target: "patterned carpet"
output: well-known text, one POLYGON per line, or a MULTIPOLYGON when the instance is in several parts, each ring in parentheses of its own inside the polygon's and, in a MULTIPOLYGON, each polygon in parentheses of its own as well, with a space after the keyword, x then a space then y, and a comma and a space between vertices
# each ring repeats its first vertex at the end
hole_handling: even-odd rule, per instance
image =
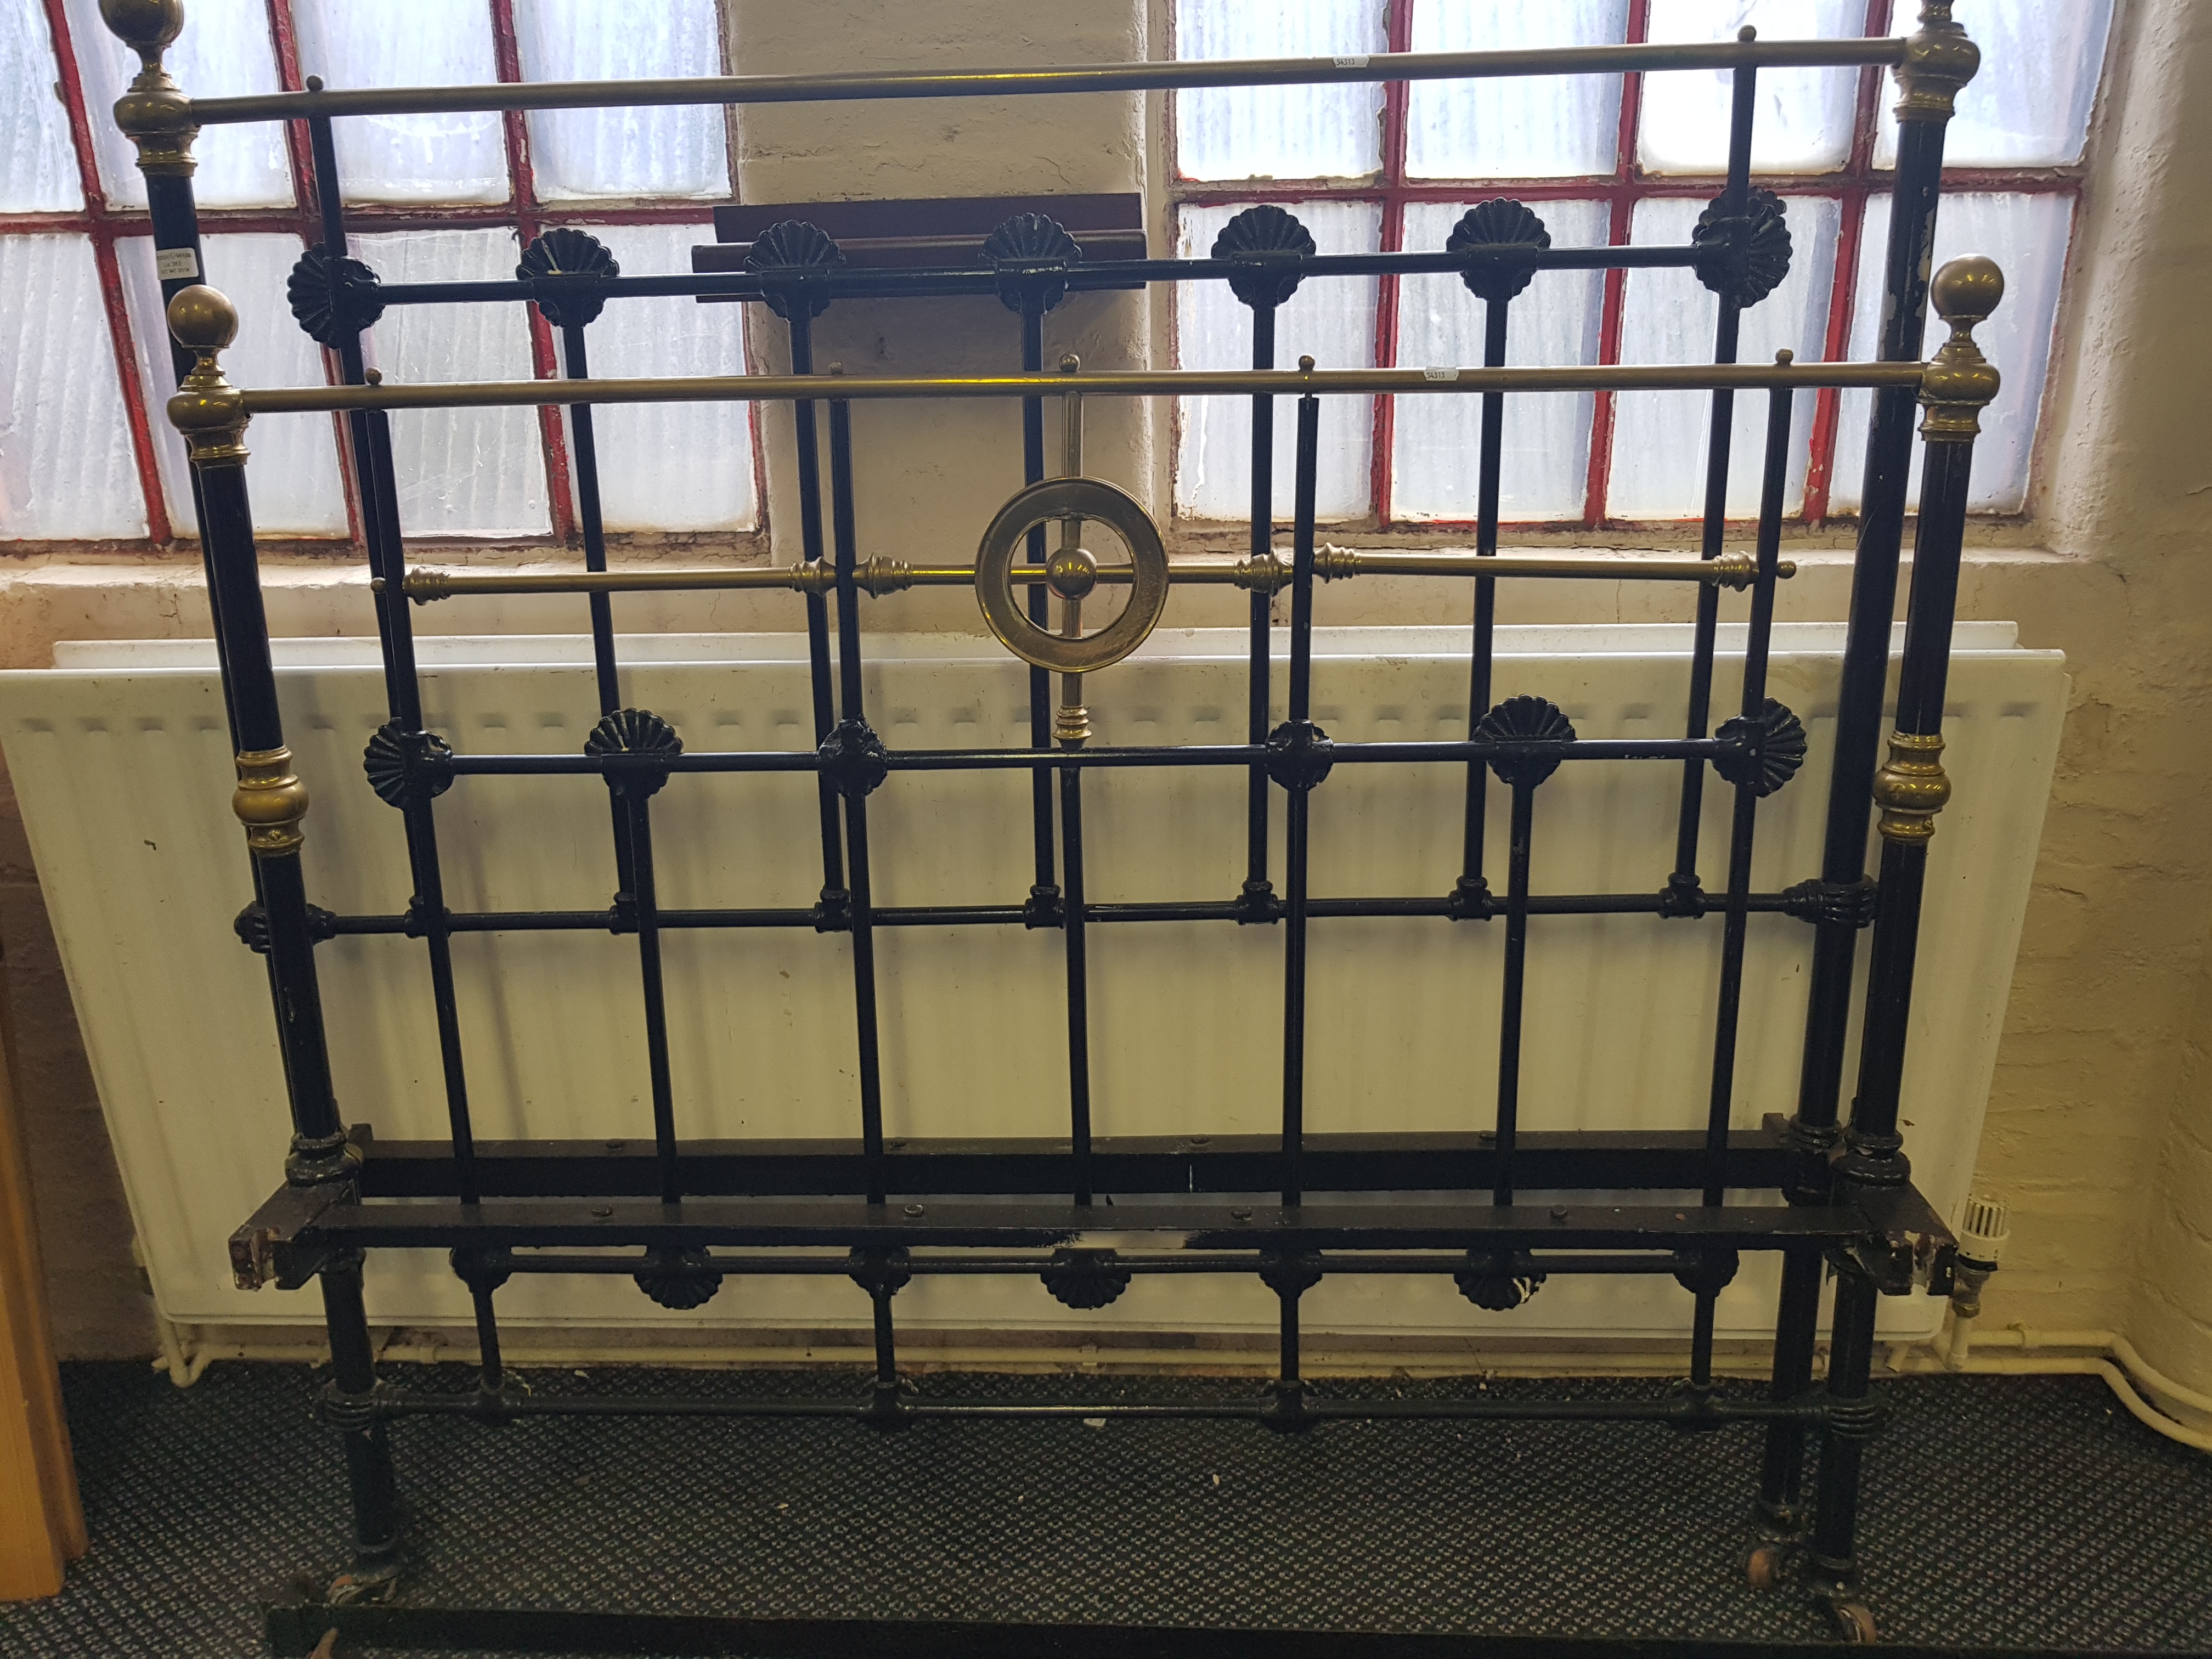
MULTIPOLYGON (((394 1425, 400 1480, 413 1514, 408 1602, 823 1618, 915 1618, 1789 1642, 1821 1640, 1826 1626, 1795 1589, 1753 1593, 1737 1565, 1758 1431, 1687 1436, 1647 1425, 1342 1423, 1285 1437, 1243 1423, 932 1423, 896 1437, 825 1421, 542 1420, 493 1431, 460 1421, 416 1419, 394 1425)), ((2155 1437, 2118 1409, 2092 1378, 1932 1377, 1889 1383, 1893 1423, 1870 1457, 1862 1535, 1869 1595, 1889 1640, 1942 1645, 2170 1652, 2212 1650, 2212 1460, 2155 1437)), ((342 1565, 346 1523, 336 1446, 307 1415, 314 1375, 304 1367, 224 1364, 186 1392, 137 1365, 73 1365, 65 1377, 94 1547, 56 1601, 0 1610, 0 1656, 243 1656, 266 1652, 257 1600, 289 1573, 342 1565)), ((852 1373, 528 1372, 538 1391, 857 1395, 852 1373)), ((1246 1398, 1250 1382, 930 1376, 929 1394, 1095 1399, 1169 1393, 1246 1398)), ((1656 1382, 1498 1382, 1492 1391, 1643 1396, 1656 1382)), ((392 1368, 410 1386, 465 1387, 452 1369, 392 1368)), ((1330 1395, 1424 1393, 1435 1384, 1329 1384, 1330 1395)))

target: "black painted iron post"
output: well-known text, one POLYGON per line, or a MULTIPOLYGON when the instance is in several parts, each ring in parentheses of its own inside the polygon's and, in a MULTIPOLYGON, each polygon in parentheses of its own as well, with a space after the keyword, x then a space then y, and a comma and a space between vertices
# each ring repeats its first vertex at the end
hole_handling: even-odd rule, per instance
MULTIPOLYGON (((1901 1188, 1911 1176, 1899 1130, 1899 1107, 1926 861, 1936 815, 1949 799, 1950 783, 1941 765, 1942 718, 1973 444, 1981 411, 1998 391, 1999 377, 1972 337, 1972 328, 1993 312, 2003 295, 2003 279, 1994 262, 1978 257, 1952 261, 1936 276, 1929 291, 1951 336, 1930 362, 1920 392, 1925 454, 1894 732, 1870 793, 1880 813, 1881 909, 1874 927, 1856 1095, 1834 1170, 1837 1197, 1847 1202, 1856 1189, 1901 1188)), ((1837 1304, 1829 1389, 1832 1404, 1844 1408, 1823 1434, 1811 1559, 1816 1588, 1834 1599, 1843 1596, 1856 1577, 1854 1540, 1860 1462, 1874 1419, 1866 1407, 1875 1312, 1869 1275, 1855 1263, 1845 1263, 1837 1304)))
MULTIPOLYGON (((211 288, 193 285, 172 301, 168 318, 176 340, 198 356, 167 411, 185 440, 199 485, 209 567, 215 581, 237 731, 235 812, 244 826, 263 894, 279 1043, 284 1056, 294 1133, 285 1169, 289 1186, 343 1188, 352 1182, 356 1160, 335 1100, 301 861, 308 790, 294 771, 280 717, 244 470, 246 413, 241 395, 222 374, 218 356, 235 336, 238 318, 229 301, 211 288)), ((374 1413, 374 1373, 362 1292, 362 1253, 356 1249, 333 1251, 319 1267, 332 1349, 333 1382, 324 1401, 325 1415, 343 1433, 356 1526, 356 1565, 332 1592, 342 1600, 396 1576, 398 1539, 392 1470, 383 1425, 374 1413)))
MULTIPOLYGON (((1874 392, 1841 678, 1820 880, 1825 903, 1815 929, 1799 1097, 1789 1132, 1801 1156, 1799 1176, 1785 1194, 1793 1204, 1818 1205, 1828 1200, 1828 1157, 1835 1146, 1857 931, 1871 916, 1875 890, 1866 880, 1867 838, 1911 463, 1914 398, 1909 388, 1874 392)), ((1882 362, 1912 362, 1920 355, 1947 125, 1959 92, 1978 69, 1979 52, 1950 16, 1950 0, 1928 0, 1899 70, 1899 152, 1882 288, 1887 301, 1876 357, 1882 362)), ((1819 1252, 1795 1249, 1784 1253, 1771 1385, 1776 1400, 1795 1399, 1811 1388, 1821 1277, 1819 1252)), ((1786 1535, 1799 1528, 1805 1429, 1800 1422, 1778 1418, 1770 1425, 1756 1520, 1764 1528, 1786 1535)))

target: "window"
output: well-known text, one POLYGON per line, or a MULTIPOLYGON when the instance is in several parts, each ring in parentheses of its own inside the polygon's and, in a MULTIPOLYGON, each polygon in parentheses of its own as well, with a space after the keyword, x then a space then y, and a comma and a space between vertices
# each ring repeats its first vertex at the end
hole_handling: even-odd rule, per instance
MULTIPOLYGON (((1230 216, 1252 203, 1275 202, 1298 216, 1323 252, 1438 249, 1465 209, 1493 195, 1518 197, 1542 217, 1556 246, 1682 241, 1724 180, 1729 88, 1725 72, 1200 91, 1174 94, 1170 121, 1176 252, 1202 257, 1230 216)), ((1978 337, 2006 377, 1974 459, 1973 507, 1994 514, 2021 512, 2112 0, 1978 0, 1965 20, 1984 57, 1947 132, 1947 190, 1934 256, 1988 252, 2006 270, 2008 299, 1978 337)), ((1871 356, 1893 166, 1894 94, 1882 70, 1765 70, 1759 77, 1753 179, 1783 196, 1795 251, 1788 280, 1742 319, 1742 361, 1790 348, 1802 360, 1871 356)), ((1273 8, 1231 0, 1176 0, 1175 51, 1184 58, 1344 55, 1729 38, 1747 23, 1768 39, 1891 33, 1911 27, 1915 0, 1565 0, 1517 7, 1438 0, 1310 0, 1273 8)), ((1640 392, 1518 398, 1506 424, 1501 514, 1510 523, 1587 528, 1693 518, 1702 510, 1705 422, 1704 394, 1640 392)), ((1512 306, 1509 362, 1611 364, 1709 360, 1717 302, 1686 270, 1543 273, 1512 306)), ((1476 400, 1378 398, 1363 430, 1328 434, 1317 497, 1325 517, 1389 527, 1466 524, 1474 517, 1476 400)), ((1322 367, 1465 364, 1481 361, 1482 304, 1449 275, 1310 280, 1278 314, 1278 362, 1310 353, 1322 367)), ((1856 509, 1869 393, 1801 393, 1788 511, 1809 524, 1856 509)), ((1178 412, 1174 505, 1187 520, 1239 520, 1247 513, 1248 400, 1193 398, 1178 412)), ((1248 313, 1219 283, 1178 289, 1179 360, 1188 367, 1246 367, 1248 313)), ((1763 409, 1739 399, 1727 511, 1755 514, 1763 409)), ((1277 421, 1276 513, 1290 512, 1290 422, 1277 421)))
MULTIPOLYGON (((109 112, 137 61, 100 23, 97 0, 0 0, 0 541, 165 544, 194 531, 184 454, 162 410, 173 386, 141 175, 109 112)), ((631 272, 683 270, 732 185, 727 125, 718 107, 340 119, 334 129, 355 252, 389 282, 512 277, 521 243, 554 222, 587 229, 631 272)), ((716 0, 656 0, 649 6, 574 0, 193 0, 167 64, 188 93, 210 96, 299 88, 311 74, 338 86, 724 74, 729 51, 716 0)), ((305 246, 320 240, 305 132, 268 124, 205 129, 194 147, 207 277, 239 302, 242 333, 226 361, 242 384, 313 384, 331 370, 289 315, 284 281, 305 246)), ((562 411, 414 412, 393 417, 403 523, 410 536, 576 538, 575 494, 562 411)), ((758 489, 748 405, 651 405, 598 410, 604 515, 611 532, 734 532, 757 526, 758 489)), ((556 374, 555 340, 534 308, 393 307, 371 332, 370 361, 398 377, 491 380, 556 374)), ((257 422, 249 436, 256 525, 273 537, 351 537, 336 423, 289 416, 257 422)), ((615 304, 591 330, 592 371, 601 375, 744 373, 741 308, 659 298, 615 304)))

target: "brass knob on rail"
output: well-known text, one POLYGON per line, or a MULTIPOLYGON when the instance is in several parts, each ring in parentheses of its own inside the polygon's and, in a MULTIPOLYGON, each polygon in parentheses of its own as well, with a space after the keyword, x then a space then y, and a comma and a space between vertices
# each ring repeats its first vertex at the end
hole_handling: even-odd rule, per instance
MULTIPOLYGON (((1141 505, 1120 488, 1100 479, 1078 477, 1046 480, 1024 489, 1006 502, 986 531, 975 559, 975 580, 981 611, 991 631, 1012 653, 1034 665, 1060 673, 1079 674, 1109 666, 1133 653, 1147 638, 1164 610, 1170 583, 1168 558, 1158 530, 1141 505), (1012 579, 1015 560, 1030 531, 1046 522, 1073 519, 1100 521, 1114 531, 1129 550, 1130 596, 1118 617, 1096 634, 1071 637, 1048 631, 1030 619, 1019 602, 1012 579)), ((1056 552, 1046 567, 1046 584, 1062 598, 1080 598, 1099 579, 1096 556, 1079 548, 1056 552)))

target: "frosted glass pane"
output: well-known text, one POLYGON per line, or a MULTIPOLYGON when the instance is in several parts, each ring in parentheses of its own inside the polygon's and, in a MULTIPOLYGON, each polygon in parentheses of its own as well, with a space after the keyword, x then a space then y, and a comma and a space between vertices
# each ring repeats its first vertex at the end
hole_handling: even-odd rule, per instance
MULTIPOLYGON (((538 193, 545 200, 611 197, 727 197, 730 192, 724 112, 717 106, 530 112, 532 164, 538 193)), ((604 0, 516 0, 514 20, 523 75, 532 81, 629 79, 719 75, 722 66, 715 0, 659 0, 648 9, 606 5, 604 0)))
MULTIPOLYGON (((1980 70, 1960 93, 1946 134, 1945 161, 1954 166, 2065 165, 2080 160, 2102 68, 2112 11, 2112 0, 1977 0, 1958 17, 1982 51, 1980 70)), ((1893 167, 1897 139, 1893 96, 1884 96, 1875 155, 1877 166, 1893 167)))
POLYGON ((89 239, 79 234, 0 237, 0 538, 144 537, 147 524, 106 314, 89 239))
MULTIPOLYGON (((547 487, 538 418, 534 409, 402 411, 391 416, 401 525, 408 537, 536 535, 550 529, 547 487)), ((371 361, 392 381, 455 381, 529 379, 532 374, 525 307, 520 304, 393 307, 370 331, 371 361)), ((392 233, 353 238, 356 252, 387 283, 512 280, 519 255, 513 233, 503 229, 392 233)))
MULTIPOLYGON (((1507 522, 1541 522, 1582 517, 1594 398, 1589 394, 1541 393, 1512 397, 1504 403, 1499 514, 1507 522)), ((1476 516, 1480 399, 1474 395, 1402 396, 1395 400, 1393 518, 1471 520, 1476 516)), ((1510 303, 1506 361, 1515 366, 1587 364, 1597 362, 1604 273, 1559 270, 1538 272, 1529 286, 1510 303)), ((1401 277, 1398 362, 1407 367, 1479 365, 1483 360, 1486 306, 1454 275, 1420 275, 1401 277)), ((1547 201, 1533 204, 1558 246, 1598 245, 1607 240, 1609 209, 1601 202, 1547 201)), ((1441 249, 1468 204, 1413 204, 1406 211, 1405 245, 1408 249, 1441 249)))
MULTIPOLYGON (((1606 515, 1613 518, 1672 519, 1702 515, 1711 395, 1701 392, 1623 392, 1617 397, 1606 515)), ((1771 362, 1776 350, 1787 348, 1805 362, 1823 359, 1840 210, 1832 198, 1787 198, 1784 210, 1794 246, 1790 274, 1774 291, 1741 313, 1738 358, 1742 362, 1771 362)), ((1687 269, 1631 270, 1626 276, 1620 359, 1626 363, 1711 362, 1719 301, 1687 269)), ((1735 396, 1725 513, 1733 519, 1754 518, 1759 504, 1767 404, 1764 392, 1735 396)), ((1686 243, 1704 203, 1678 198, 1641 201, 1632 220, 1632 242, 1686 243)), ((1816 392, 1796 393, 1792 413, 1792 449, 1784 511, 1801 510, 1816 392)))
MULTIPOLYGON (((493 82, 497 79, 487 6, 462 0, 386 0, 373 7, 351 0, 302 0, 295 9, 302 73, 319 76, 332 88, 493 82)), ((359 116, 338 118, 333 125, 339 170, 349 201, 490 203, 507 200, 509 188, 501 119, 494 113, 359 116)))
POLYGON ((50 32, 38 0, 0 0, 0 211, 70 211, 82 206, 82 187, 70 137, 67 112, 56 91, 58 77, 50 32))
MULTIPOLYGON (((609 529, 710 530, 749 529, 757 524, 750 404, 700 404, 605 405, 593 409, 603 514, 609 529)), ((685 297, 613 300, 586 331, 590 372, 596 376, 735 375, 745 372, 742 307, 704 306, 685 297)), ((590 233, 608 245, 627 276, 688 271, 690 249, 703 235, 701 225, 594 226, 590 233)))
MULTIPOLYGON (((1848 155, 1859 71, 1854 69, 1764 69, 1757 76, 1752 164, 1759 172, 1809 172, 1838 168, 1848 155)), ((1644 81, 1638 140, 1638 160, 1645 169, 1656 172, 1722 173, 1727 166, 1733 74, 1723 70, 1652 73, 1644 81)), ((1650 0, 1650 37, 1653 41, 1679 42, 1732 40, 1746 23, 1770 40, 1863 35, 1865 0, 1650 0)))
MULTIPOLYGON (((1621 82, 1617 76, 1575 76, 1411 82, 1409 88, 1407 167, 1416 178, 1518 178, 1610 173, 1615 170, 1621 82)), ((1437 3, 1431 0, 1413 10, 1410 46, 1416 52, 1486 51, 1619 43, 1625 39, 1627 0, 1558 0, 1542 6, 1517 7, 1437 3)))
MULTIPOLYGON (((1249 517, 1251 409, 1249 397, 1188 398, 1179 400, 1176 502, 1179 516, 1246 521, 1249 517)), ((1276 363, 1291 368, 1305 354, 1323 368, 1371 368, 1378 279, 1371 276, 1309 277, 1276 315, 1276 363)), ((1371 511, 1372 404, 1364 398, 1331 397, 1322 399, 1316 516, 1330 520, 1359 517, 1371 511)), ((1249 368, 1252 313, 1219 281, 1177 286, 1178 365, 1194 368, 1249 368)), ((1321 253, 1374 252, 1379 247, 1381 208, 1372 204, 1307 202, 1285 204, 1306 226, 1321 253)), ((1275 405, 1272 516, 1287 520, 1294 508, 1295 416, 1293 400, 1282 398, 1275 405)), ((1179 216, 1178 257, 1206 257, 1220 229, 1240 208, 1185 206, 1179 216)))
MULTIPOLYGON (((266 0, 191 0, 184 29, 164 56, 167 70, 189 95, 211 97, 270 93, 280 89, 269 30, 266 0)), ((140 67, 138 58, 100 21, 97 0, 66 0, 66 13, 81 73, 106 194, 113 204, 143 207, 147 199, 133 145, 116 130, 109 112, 140 67)), ((284 205, 295 200, 282 125, 264 123, 204 127, 192 146, 198 166, 192 179, 196 202, 203 208, 284 205)))
MULTIPOLYGON (((317 386, 325 382, 321 352, 293 320, 285 295, 286 278, 303 248, 298 236, 281 234, 209 235, 203 242, 207 280, 232 299, 240 313, 240 334, 222 361, 232 381, 246 387, 317 386)), ((249 425, 247 481, 256 531, 270 534, 343 535, 349 526, 330 415, 260 416, 249 425)), ((168 513, 179 535, 197 533, 183 443, 162 412, 175 384, 150 237, 120 238, 117 249, 168 513)))
MULTIPOLYGON (((1383 94, 1379 82, 1316 86, 1198 90, 1176 94, 1177 168, 1188 179, 1352 177, 1376 173, 1381 166, 1380 122, 1383 94)), ((1232 0, 1177 0, 1176 56, 1183 60, 1376 54, 1387 51, 1383 7, 1375 0, 1307 0, 1297 5, 1270 7, 1232 0)))
MULTIPOLYGON (((1958 194, 1942 199, 1935 240, 1934 266, 1972 252, 1995 258, 2005 274, 2006 293, 1998 311, 1976 330, 1976 338, 2003 379, 1998 397, 1983 414, 1972 464, 1968 506, 1974 511, 2014 513, 2024 510, 2037 422, 2046 380, 2052 335, 2071 228, 2071 199, 2061 195, 1958 194)), ((1864 224, 1850 351, 1854 359, 1871 359, 1878 347, 1882 256, 1888 235, 1890 198, 1871 198, 1864 224)), ((1871 392, 1844 392, 1839 410, 1832 502, 1835 511, 1855 511, 1861 501, 1871 392)), ((1935 350, 1948 331, 1930 312, 1925 347, 1935 350)), ((1923 454, 1915 438, 1910 497, 1917 505, 1923 454)))

